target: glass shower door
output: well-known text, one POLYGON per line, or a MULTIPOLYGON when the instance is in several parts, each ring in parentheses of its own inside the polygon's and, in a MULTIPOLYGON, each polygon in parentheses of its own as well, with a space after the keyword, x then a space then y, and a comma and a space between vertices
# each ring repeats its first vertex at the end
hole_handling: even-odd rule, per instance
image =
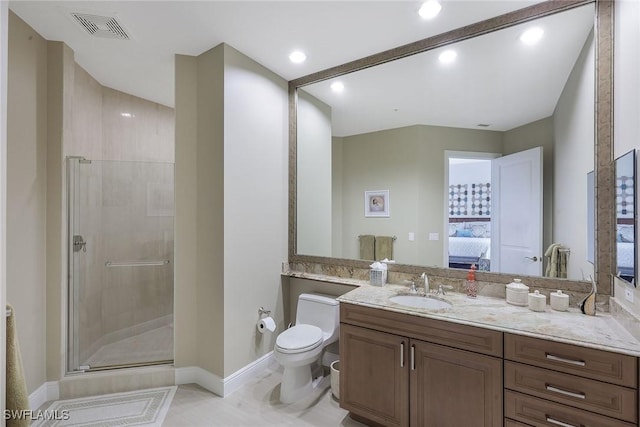
POLYGON ((165 363, 173 361, 173 257, 174 235, 174 165, 166 163, 115 161, 91 161, 80 158, 69 158, 67 162, 68 180, 69 277, 68 322, 68 372, 165 363))

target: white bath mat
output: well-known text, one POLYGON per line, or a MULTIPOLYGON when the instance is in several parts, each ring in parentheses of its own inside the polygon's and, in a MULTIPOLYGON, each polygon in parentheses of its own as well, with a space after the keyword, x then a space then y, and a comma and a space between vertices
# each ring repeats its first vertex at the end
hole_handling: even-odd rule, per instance
POLYGON ((166 387, 111 394, 66 400, 55 401, 46 409, 38 412, 34 411, 32 415, 35 420, 32 426, 42 427, 47 426, 152 426, 161 426, 166 415, 176 390, 177 386, 166 387))

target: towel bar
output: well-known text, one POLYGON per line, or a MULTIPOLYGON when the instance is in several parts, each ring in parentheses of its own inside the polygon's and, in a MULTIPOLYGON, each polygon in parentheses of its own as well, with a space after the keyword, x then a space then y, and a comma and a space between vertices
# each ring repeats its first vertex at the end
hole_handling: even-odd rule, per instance
POLYGON ((105 264, 106 267, 123 267, 130 266, 134 267, 139 266, 160 266, 169 264, 170 260, 141 260, 137 261, 118 261, 120 262, 112 261, 106 261, 105 264))

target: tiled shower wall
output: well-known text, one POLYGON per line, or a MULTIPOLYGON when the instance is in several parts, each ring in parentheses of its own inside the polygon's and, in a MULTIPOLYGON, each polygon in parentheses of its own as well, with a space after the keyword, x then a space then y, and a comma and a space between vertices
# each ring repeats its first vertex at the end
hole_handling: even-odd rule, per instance
POLYGON ((64 156, 80 156, 92 160, 91 165, 81 165, 82 179, 85 190, 79 202, 87 251, 78 273, 83 283, 79 297, 79 332, 77 337, 81 363, 103 345, 152 326, 170 321, 173 310, 173 205, 174 109, 102 86, 80 66, 75 66, 72 85, 73 101, 69 136, 64 139, 64 156), (153 260, 170 259, 169 265, 137 267, 105 267, 105 261, 153 260))

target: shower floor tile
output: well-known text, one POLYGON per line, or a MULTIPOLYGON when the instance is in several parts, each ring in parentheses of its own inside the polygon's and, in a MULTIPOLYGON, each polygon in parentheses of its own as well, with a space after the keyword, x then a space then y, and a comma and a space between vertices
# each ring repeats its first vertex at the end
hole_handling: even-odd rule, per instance
POLYGON ((94 368, 110 366, 142 364, 163 361, 173 360, 174 356, 173 345, 173 325, 168 325, 155 329, 103 346, 83 363, 94 368))

